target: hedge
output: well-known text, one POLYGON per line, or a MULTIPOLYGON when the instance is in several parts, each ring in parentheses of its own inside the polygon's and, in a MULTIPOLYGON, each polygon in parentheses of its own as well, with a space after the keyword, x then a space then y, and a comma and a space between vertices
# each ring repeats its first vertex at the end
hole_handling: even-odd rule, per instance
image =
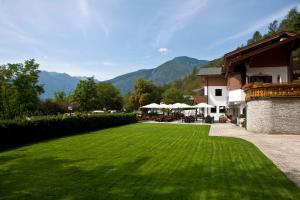
POLYGON ((137 122, 136 114, 103 114, 101 115, 87 115, 69 116, 65 117, 61 116, 43 118, 27 120, 22 121, 18 120, 0 121, 0 149, 8 148, 13 147, 24 144, 57 137, 82 133, 94 130, 101 129, 123 125, 137 122))

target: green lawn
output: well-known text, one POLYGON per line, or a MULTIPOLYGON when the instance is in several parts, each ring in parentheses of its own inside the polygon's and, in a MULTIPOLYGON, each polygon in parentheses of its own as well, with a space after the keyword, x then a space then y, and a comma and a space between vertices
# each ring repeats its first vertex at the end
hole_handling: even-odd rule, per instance
POLYGON ((91 200, 98 199, 220 199, 260 199, 267 200, 290 199, 300 199, 300 190, 269 160, 252 144, 239 139, 218 137, 208 137, 209 126, 153 124, 134 124, 125 126, 92 132, 87 134, 62 138, 31 145, 0 153, 0 199, 87 199, 91 200))

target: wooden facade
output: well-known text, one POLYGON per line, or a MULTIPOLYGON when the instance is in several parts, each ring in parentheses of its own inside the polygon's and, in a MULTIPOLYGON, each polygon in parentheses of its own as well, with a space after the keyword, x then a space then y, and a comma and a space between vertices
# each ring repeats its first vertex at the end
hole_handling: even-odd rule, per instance
POLYGON ((207 76, 209 77, 205 77, 205 86, 225 86, 227 85, 225 77, 221 76, 207 76))
POLYGON ((250 58, 248 64, 250 68, 265 67, 276 67, 289 66, 290 61, 290 57, 289 55, 290 53, 288 48, 286 47, 276 47, 278 48, 270 49, 270 50, 254 56, 250 58))
POLYGON ((241 75, 238 73, 232 73, 228 75, 227 81, 227 85, 229 90, 233 90, 240 89, 242 86, 241 79, 241 75))
POLYGON ((295 61, 300 59, 300 53, 296 54, 300 49, 300 35, 289 33, 281 33, 248 46, 247 46, 224 55, 224 63, 222 70, 224 75, 227 79, 227 83, 229 90, 233 90, 241 88, 246 84, 257 82, 270 83, 291 83, 297 81, 298 77, 300 83, 300 64, 298 67, 295 61), (295 71, 299 68, 299 72, 295 71), (293 57, 296 52, 295 58, 293 57))

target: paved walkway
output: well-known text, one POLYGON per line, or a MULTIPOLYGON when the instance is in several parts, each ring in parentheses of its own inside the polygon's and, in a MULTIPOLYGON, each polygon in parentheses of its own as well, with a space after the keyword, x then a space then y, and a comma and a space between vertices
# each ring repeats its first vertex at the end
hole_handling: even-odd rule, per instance
POLYGON ((212 124, 209 135, 214 136, 225 136, 241 138, 251 142, 257 146, 268 158, 272 160, 274 164, 278 166, 286 175, 300 187, 300 135, 278 135, 262 134, 252 133, 247 131, 243 128, 238 127, 232 124, 212 124))

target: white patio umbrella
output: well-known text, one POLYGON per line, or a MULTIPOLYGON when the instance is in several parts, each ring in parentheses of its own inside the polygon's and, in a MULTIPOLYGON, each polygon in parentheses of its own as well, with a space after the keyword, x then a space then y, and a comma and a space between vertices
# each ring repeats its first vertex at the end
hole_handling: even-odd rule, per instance
POLYGON ((206 103, 199 103, 199 104, 192 106, 195 108, 211 108, 214 107, 206 103))
POLYGON ((170 107, 168 108, 175 109, 181 109, 194 108, 192 106, 182 103, 176 103, 168 106, 170 107))
POLYGON ((181 103, 180 106, 180 108, 185 109, 189 108, 193 108, 193 107, 187 104, 183 103, 181 103))
POLYGON ((207 114, 208 112, 208 108, 210 108, 215 107, 206 103, 199 103, 199 104, 192 106, 195 108, 206 108, 207 110, 207 114))
POLYGON ((153 103, 140 107, 142 108, 155 109, 159 109, 160 107, 160 105, 155 103, 153 103))
POLYGON ((181 103, 173 103, 175 104, 170 104, 169 107, 171 109, 178 109, 180 107, 181 103))
POLYGON ((171 105, 166 104, 162 103, 160 103, 159 106, 161 109, 167 109, 171 108, 171 105))

